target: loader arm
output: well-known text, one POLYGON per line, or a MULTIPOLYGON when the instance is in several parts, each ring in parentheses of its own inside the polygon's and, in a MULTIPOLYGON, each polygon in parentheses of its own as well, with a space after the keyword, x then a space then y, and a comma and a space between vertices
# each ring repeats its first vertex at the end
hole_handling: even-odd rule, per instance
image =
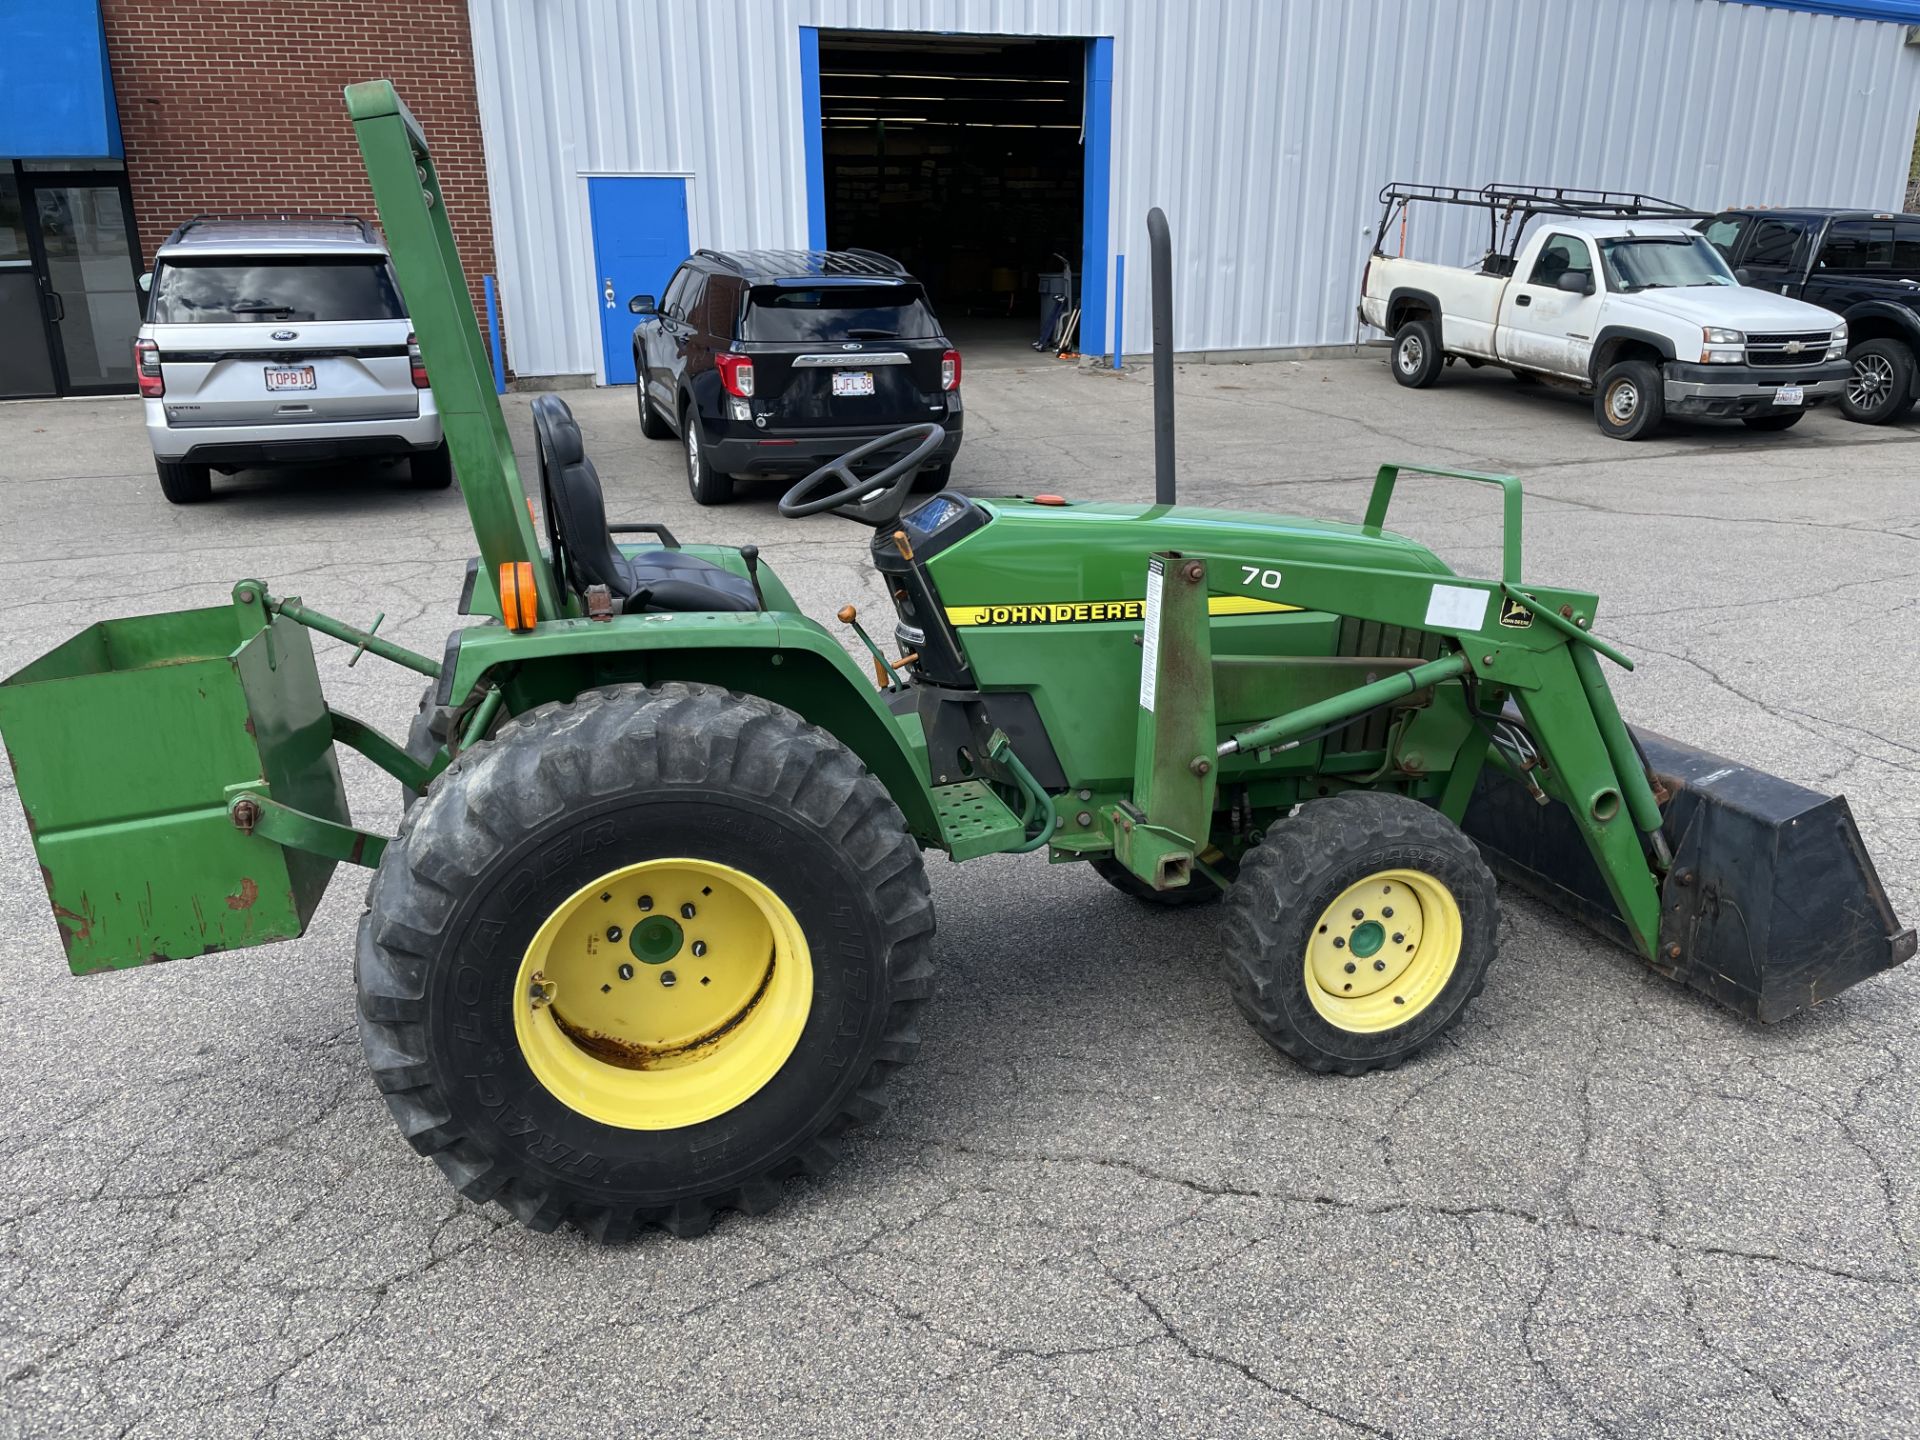
MULTIPOLYGON (((1214 734, 1210 684, 1199 684, 1209 702, 1198 726, 1153 711, 1153 687, 1143 684, 1136 806, 1152 823, 1165 814, 1178 819, 1169 829, 1200 843, 1199 822, 1211 809, 1212 765, 1238 755, 1264 756, 1296 747, 1318 731, 1437 684, 1463 685, 1469 710, 1486 729, 1509 698, 1517 705, 1542 763, 1535 774, 1545 792, 1565 806, 1602 876, 1634 950, 1651 961, 1659 937, 1660 810, 1598 665, 1600 653, 1631 669, 1631 660, 1589 633, 1598 601, 1592 593, 1521 582, 1521 488, 1515 478, 1392 464, 1380 467, 1366 514, 1366 529, 1380 534, 1398 477, 1407 471, 1493 485, 1503 490, 1503 565, 1499 581, 1303 560, 1278 568, 1220 551, 1157 557, 1150 573, 1148 627, 1159 634, 1145 661, 1164 670, 1171 693, 1191 694, 1209 666, 1205 595, 1243 596, 1434 634, 1448 643, 1450 655, 1241 729, 1218 742, 1214 756, 1199 754, 1199 734, 1214 734), (1169 726, 1194 730, 1169 746, 1161 740, 1169 726), (1201 604, 1182 603, 1181 596, 1198 593, 1201 604)), ((1505 763, 1497 748, 1470 739, 1456 759, 1440 808, 1460 822, 1488 754, 1505 763)))

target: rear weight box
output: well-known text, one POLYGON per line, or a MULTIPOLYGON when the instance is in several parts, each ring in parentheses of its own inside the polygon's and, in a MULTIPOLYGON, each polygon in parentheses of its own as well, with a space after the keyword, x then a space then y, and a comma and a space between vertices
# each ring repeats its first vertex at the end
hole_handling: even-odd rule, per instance
POLYGON ((256 602, 98 622, 0 683, 0 726, 69 965, 76 974, 175 959, 300 936, 323 894, 336 862, 240 831, 229 817, 230 786, 250 784, 307 814, 348 824, 348 808, 308 631, 256 602))
MULTIPOLYGON (((1652 732, 1633 730, 1659 784, 1671 793, 1662 811, 1674 861, 1663 883, 1660 932, 1652 966, 1743 1016, 1769 1023, 1819 1003, 1867 977, 1900 964, 1916 953, 1915 933, 1896 918, 1844 798, 1828 796, 1652 732)), ((1496 873, 1631 949, 1628 932, 1569 813, 1561 805, 1538 806, 1519 783, 1490 766, 1480 780, 1463 822, 1496 873)))

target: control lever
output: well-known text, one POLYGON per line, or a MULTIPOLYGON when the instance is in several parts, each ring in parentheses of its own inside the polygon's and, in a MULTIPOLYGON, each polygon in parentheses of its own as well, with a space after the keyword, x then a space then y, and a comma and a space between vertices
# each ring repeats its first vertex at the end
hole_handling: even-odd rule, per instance
POLYGON ((840 622, 851 627, 873 657, 876 676, 882 688, 893 692, 903 688, 893 673, 893 666, 857 620, 857 608, 850 604, 842 607, 837 616, 840 622))
POLYGON ((758 577, 758 568, 759 552, 756 544, 748 544, 739 547, 739 552, 746 567, 759 610, 764 611, 768 610, 758 577))

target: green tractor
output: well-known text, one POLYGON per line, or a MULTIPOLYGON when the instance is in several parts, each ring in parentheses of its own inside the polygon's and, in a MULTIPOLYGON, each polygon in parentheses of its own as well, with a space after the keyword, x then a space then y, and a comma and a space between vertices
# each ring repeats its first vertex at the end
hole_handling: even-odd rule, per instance
POLYGON ((1612 936, 1656 969, 1751 1017, 1771 1021, 1911 956, 1915 937, 1894 918, 1844 802, 1625 726, 1600 668, 1627 659, 1593 633, 1597 597, 1522 577, 1520 485, 1510 477, 1385 466, 1358 525, 1174 505, 1167 228, 1152 214, 1158 495, 1151 505, 909 494, 938 430, 900 431, 804 479, 780 503, 788 516, 832 511, 864 524, 896 612, 887 649, 862 631, 871 677, 747 547, 683 544, 659 525, 610 525, 578 428, 556 396, 535 402, 541 520, 517 473, 424 137, 387 82, 349 87, 346 98, 438 399, 478 545, 461 610, 472 617, 435 661, 243 579, 220 606, 98 623, 0 684, 0 719, 62 940, 75 973, 172 960, 300 935, 341 861, 374 868, 355 956, 360 1029, 372 1074, 404 1136, 471 1199, 496 1202, 536 1230, 569 1222, 610 1241, 649 1224, 692 1235, 722 1209, 766 1210, 789 1176, 828 1169, 843 1130, 882 1113, 886 1078, 915 1054, 915 1014, 931 993, 934 920, 922 859, 1042 851, 1050 863, 1081 861, 1147 905, 1210 907, 1234 1000, 1267 1041, 1313 1070, 1354 1074, 1403 1062, 1454 1023, 1484 982, 1498 934, 1495 870, 1612 936), (1498 579, 1464 578, 1385 525, 1397 484, 1411 474, 1499 487, 1506 535, 1498 579), (327 706, 315 670, 313 630, 430 678, 419 724, 404 745, 327 706), (417 796, 392 838, 353 824, 337 746, 356 749, 417 796))

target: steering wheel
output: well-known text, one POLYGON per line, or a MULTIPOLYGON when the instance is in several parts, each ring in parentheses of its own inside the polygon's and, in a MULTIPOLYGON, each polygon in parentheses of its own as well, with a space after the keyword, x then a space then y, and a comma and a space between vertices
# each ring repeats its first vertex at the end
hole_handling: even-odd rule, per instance
POLYGON ((916 472, 946 438, 943 426, 930 422, 908 426, 866 442, 811 472, 791 487, 779 501, 780 514, 788 518, 801 518, 831 510, 876 528, 898 517, 916 472), (855 474, 851 466, 866 457, 917 440, 907 455, 865 479, 855 474), (815 494, 823 484, 837 478, 841 486, 824 494, 815 494))

